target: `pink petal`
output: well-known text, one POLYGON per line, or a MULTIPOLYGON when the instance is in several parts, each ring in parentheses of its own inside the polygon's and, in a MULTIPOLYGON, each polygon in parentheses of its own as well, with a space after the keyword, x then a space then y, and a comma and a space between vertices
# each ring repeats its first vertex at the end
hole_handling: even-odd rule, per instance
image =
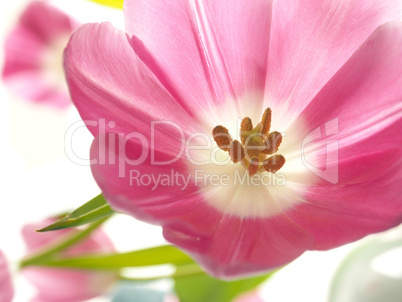
POLYGON ((62 55, 56 57, 58 51, 62 52, 63 40, 67 39, 69 35, 78 25, 73 21, 67 15, 45 2, 37 1, 29 4, 20 19, 16 27, 8 36, 5 45, 5 62, 2 77, 4 81, 12 91, 24 99, 30 100, 37 103, 44 103, 56 107, 62 108, 70 104, 70 101, 62 72, 62 55), (60 68, 56 69, 58 61, 60 68))
POLYGON ((235 302, 264 302, 264 300, 260 297, 256 291, 253 291, 242 294, 235 299, 235 302))
POLYGON ((271 13, 272 6, 271 1, 253 1, 253 5, 241 0, 231 1, 170 1, 133 0, 125 2, 124 8, 127 32, 132 39, 133 46, 137 53, 183 107, 190 109, 196 117, 210 107, 225 103, 229 98, 238 100, 246 93, 260 94, 260 102, 256 103, 261 107, 261 98, 265 80, 270 33, 271 13))
POLYGON ((6 259, 3 253, 0 250, 0 302, 11 302, 14 294, 14 291, 12 283, 11 278, 6 259))
POLYGON ((30 3, 23 14, 20 19, 20 26, 24 27, 31 30, 31 32, 35 33, 37 37, 47 44, 52 43, 56 39, 58 39, 63 33, 68 35, 79 25, 63 12, 59 10, 45 1, 35 1, 30 3))
POLYGON ((319 91, 377 27, 389 21, 400 20, 402 9, 402 2, 397 0, 388 0, 379 2, 375 0, 364 1, 364 5, 358 1, 347 1, 331 0, 327 1, 315 0, 286 0, 275 2, 272 15, 272 28, 266 87, 266 95, 267 105, 273 106, 283 104, 287 105, 286 117, 291 123, 319 91))
MULTIPOLYGON (((137 56, 130 45, 125 34, 114 28, 108 23, 101 24, 88 24, 83 26, 73 34, 65 53, 65 68, 71 96, 83 119, 98 123, 94 125, 90 124, 89 130, 96 136, 99 132, 101 127, 99 123, 100 118, 105 120, 105 132, 113 132, 129 134, 134 132, 139 133, 150 141, 152 121, 169 121, 171 125, 168 131, 162 131, 163 125, 154 128, 157 135, 161 134, 165 141, 180 139, 181 133, 176 132, 178 128, 188 131, 196 129, 196 125, 187 112, 177 103, 166 89, 137 56)), ((162 141, 158 136, 155 140, 162 141)), ((163 147, 168 149, 165 143, 163 147)))
MULTIPOLYGON (((186 160, 179 160, 173 163, 165 165, 153 165, 149 157, 141 164, 133 166, 125 162, 126 156, 121 160, 118 143, 111 145, 110 139, 96 137, 91 149, 91 158, 95 159, 106 158, 114 158, 114 163, 95 164, 91 166, 95 178, 107 199, 115 209, 149 222, 162 225, 164 229, 164 235, 167 240, 183 248, 187 251, 213 275, 223 278, 228 278, 266 271, 282 265, 292 260, 312 246, 312 237, 284 215, 280 215, 267 219, 252 218, 244 219, 221 213, 207 203, 199 192, 198 186, 191 180, 188 185, 184 186, 182 181, 175 181, 174 173, 186 177, 191 176, 186 160), (152 177, 165 176, 171 181, 165 185, 158 184, 152 177), (126 171, 126 175, 120 176, 122 170, 126 171), (235 233, 236 240, 232 240, 235 233), (106 149, 104 144, 106 140, 106 149)), ((127 158, 138 158, 141 151, 138 145, 131 144, 125 149, 127 158)))
MULTIPOLYGON (((87 300, 102 294, 115 282, 117 276, 113 273, 103 272, 89 272, 67 269, 43 268, 28 267, 23 270, 24 276, 38 289, 38 295, 35 301, 40 302, 53 302, 51 301, 69 302, 87 300)), ((60 239, 62 236, 70 234, 76 231, 68 230, 64 230, 45 233, 38 233, 34 230, 41 228, 55 221, 49 219, 40 223, 25 225, 22 232, 29 253, 33 253, 39 249, 60 239)), ((86 240, 63 253, 67 256, 74 256, 92 253, 109 253, 114 251, 113 245, 109 238, 100 230, 96 230, 86 240)))
POLYGON ((402 222, 402 205, 400 201, 402 177, 401 159, 402 155, 402 138, 400 134, 402 127, 402 91, 401 64, 402 48, 402 21, 380 26, 339 71, 302 113, 299 118, 308 122, 309 132, 322 126, 336 123, 336 131, 313 142, 316 147, 311 153, 316 159, 317 169, 329 173, 338 174, 335 185, 330 183, 324 178, 320 180, 305 193, 307 203, 296 208, 289 216, 298 224, 316 236, 315 249, 328 249, 360 238, 368 234, 385 230, 402 222), (327 152, 325 142, 331 140, 339 144, 338 156, 331 158, 335 151, 327 152))

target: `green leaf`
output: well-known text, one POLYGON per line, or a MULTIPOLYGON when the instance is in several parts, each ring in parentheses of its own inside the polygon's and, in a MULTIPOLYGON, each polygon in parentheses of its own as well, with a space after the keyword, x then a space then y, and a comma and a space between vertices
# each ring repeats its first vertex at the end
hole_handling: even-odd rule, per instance
POLYGON ((102 195, 101 194, 91 200, 72 212, 65 217, 59 220, 51 225, 37 231, 42 232, 52 231, 75 227, 84 225, 111 216, 114 212, 110 207, 102 195))
POLYGON ((57 257, 57 254, 78 243, 83 240, 87 237, 95 230, 105 222, 108 218, 108 217, 97 221, 93 223, 86 228, 82 230, 78 230, 74 231, 69 234, 60 237, 60 239, 55 242, 50 244, 45 250, 39 249, 39 251, 22 260, 20 263, 20 268, 23 268, 27 266, 37 265, 41 265, 50 261, 50 259, 57 257))
POLYGON ((99 255, 87 255, 82 257, 78 257, 58 259, 51 259, 41 265, 59 267, 70 267, 84 269, 100 269, 104 270, 113 269, 117 269, 127 267, 137 267, 166 264, 171 264, 180 265, 194 262, 191 258, 173 246, 166 245, 163 246, 125 253, 117 254, 99 255))
POLYGON ((123 0, 90 0, 92 1, 104 5, 116 8, 123 9, 123 0))
MULTIPOLYGON (((242 293, 249 291, 253 289, 273 275, 275 272, 271 272, 270 274, 253 278, 234 281, 227 281, 219 280, 209 276, 205 273, 186 277, 187 278, 175 278, 175 291, 179 298, 180 302, 231 302, 237 296, 242 293)), ((178 268, 177 274, 180 270, 180 266, 178 268)))

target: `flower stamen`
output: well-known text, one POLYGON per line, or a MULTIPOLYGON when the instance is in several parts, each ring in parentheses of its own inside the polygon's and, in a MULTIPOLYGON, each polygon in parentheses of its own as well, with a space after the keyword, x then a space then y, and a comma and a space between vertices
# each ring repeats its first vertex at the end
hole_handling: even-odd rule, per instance
POLYGON ((270 108, 267 108, 264 113, 262 118, 261 123, 263 125, 263 129, 262 129, 261 133, 265 135, 268 135, 269 132, 271 127, 272 112, 270 108))
POLYGON ((232 139, 229 133, 228 129, 220 125, 219 125, 214 128, 212 133, 215 141, 217 143, 218 147, 224 151, 229 151, 230 144, 232 141, 232 139))
POLYGON ((263 166, 266 171, 268 172, 275 173, 280 169, 282 168, 285 163, 285 158, 281 155, 277 154, 270 157, 263 162, 263 166))
POLYGON ((266 150, 265 148, 262 152, 264 154, 270 155, 275 153, 278 151, 279 147, 282 142, 283 137, 282 137, 281 133, 280 133, 276 131, 269 133, 265 141, 266 150))
POLYGON ((230 145, 229 154, 233 162, 236 163, 240 161, 245 157, 245 153, 243 145, 237 140, 234 140, 230 145))
POLYGON ((285 164, 285 158, 281 155, 277 154, 267 158, 267 155, 275 154, 278 150, 283 138, 282 134, 276 131, 269 133, 271 126, 272 111, 268 107, 264 112, 261 123, 258 123, 254 129, 251 119, 248 117, 243 118, 240 128, 240 133, 241 143, 237 140, 232 140, 230 135, 228 129, 220 125, 217 126, 212 130, 214 139, 220 149, 229 152, 231 159, 234 163, 240 162, 248 171, 250 176, 255 175, 258 171, 263 172, 265 171, 275 173, 285 164))

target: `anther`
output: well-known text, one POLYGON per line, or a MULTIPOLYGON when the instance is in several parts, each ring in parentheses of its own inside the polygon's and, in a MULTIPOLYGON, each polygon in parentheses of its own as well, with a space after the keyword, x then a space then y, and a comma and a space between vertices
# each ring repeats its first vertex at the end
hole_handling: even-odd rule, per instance
POLYGON ((268 172, 275 173, 282 168, 285 163, 285 159, 282 155, 278 155, 278 154, 270 157, 263 162, 264 169, 268 172))
POLYGON ((267 136, 265 141, 266 149, 262 151, 260 151, 264 154, 268 154, 268 155, 276 153, 278 151, 279 147, 282 142, 283 137, 282 136, 280 132, 275 131, 273 132, 272 132, 267 136))
POLYGON ((262 129, 261 133, 266 136, 269 132, 271 127, 271 124, 272 112, 270 108, 267 108, 264 113, 262 118, 261 123, 263 125, 263 129, 262 129))
MULTIPOLYGON (((245 117, 242 121, 241 123, 240 134, 245 132, 249 132, 253 130, 253 126, 252 121, 249 117, 245 117)), ((245 143, 245 139, 243 135, 241 138, 243 144, 245 143)))
POLYGON ((219 125, 215 127, 212 132, 214 139, 217 144, 219 148, 225 151, 229 151, 230 144, 232 140, 232 139, 228 131, 228 129, 220 125, 219 125))
POLYGON ((237 140, 235 140, 231 142, 229 152, 231 159, 234 163, 236 163, 240 161, 245 157, 245 153, 243 145, 237 140))
POLYGON ((250 164, 248 170, 250 177, 254 176, 257 172, 259 168, 259 161, 257 157, 253 157, 250 162, 250 164))

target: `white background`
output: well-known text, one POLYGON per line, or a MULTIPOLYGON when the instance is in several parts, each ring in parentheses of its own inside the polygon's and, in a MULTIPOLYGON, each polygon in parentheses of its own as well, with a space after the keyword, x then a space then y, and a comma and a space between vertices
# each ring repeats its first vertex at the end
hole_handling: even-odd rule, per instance
MULTIPOLYGON (((79 120, 79 115, 73 107, 63 111, 32 105, 11 94, 4 85, 0 83, 0 184, 1 188, 0 209, 0 247, 10 260, 15 278, 16 294, 15 301, 27 302, 36 292, 23 278, 16 273, 16 263, 24 255, 24 247, 20 234, 21 227, 27 222, 38 221, 48 216, 74 208, 95 196, 100 192, 91 175, 89 167, 76 165, 67 158, 64 152, 64 134, 69 125, 79 120)), ((334 271, 346 253, 351 249, 350 245, 327 252, 308 252, 278 273, 266 284, 261 289, 261 295, 269 302, 295 301, 327 302, 327 290, 334 271)), ((164 242, 160 228, 142 223, 125 216, 118 216, 106 224, 106 231, 113 239, 119 250, 126 251, 136 248, 153 246, 164 242)), ((82 0, 53 1, 84 22, 109 20, 116 26, 123 28, 122 11, 104 8, 82 0)), ((3 60, 3 47, 5 34, 10 30, 27 2, 26 0, 0 1, 0 47, 1 67, 3 60)), ((83 128, 74 142, 75 151, 82 157, 87 157, 92 136, 83 128)), ((158 288, 164 289, 169 288, 170 282, 157 283, 158 288)), ((108 298, 100 298, 93 301, 108 301, 108 298)))

